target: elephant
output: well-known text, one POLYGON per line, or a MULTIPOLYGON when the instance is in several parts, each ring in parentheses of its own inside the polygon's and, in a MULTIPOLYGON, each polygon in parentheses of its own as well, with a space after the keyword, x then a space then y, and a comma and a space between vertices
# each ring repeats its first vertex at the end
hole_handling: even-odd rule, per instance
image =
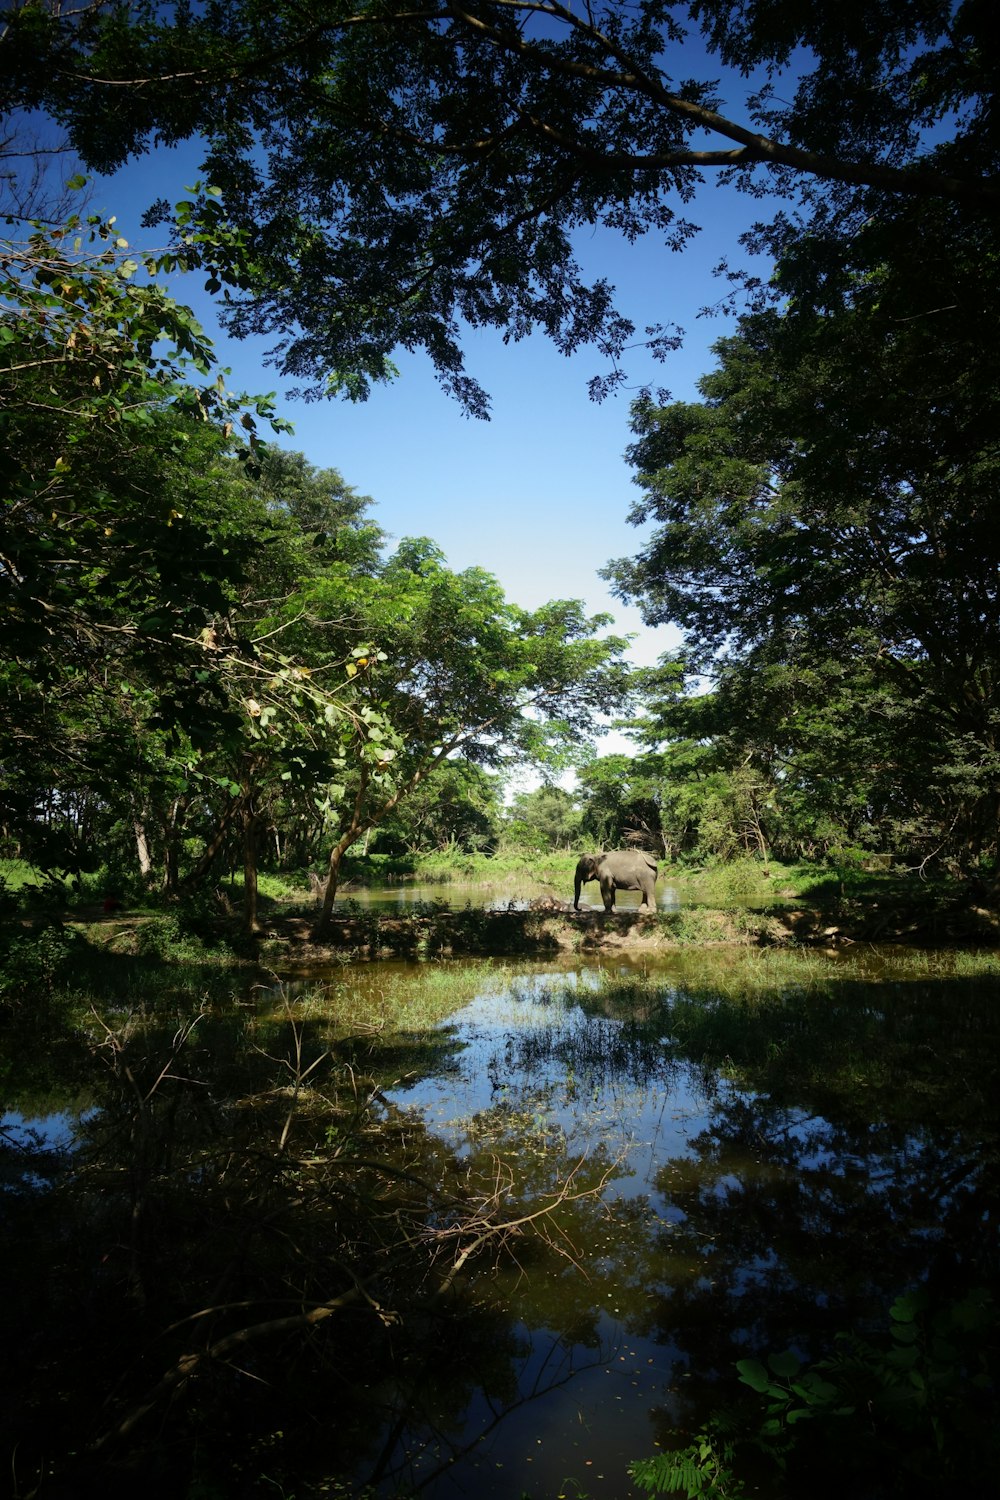
POLYGON ((575 873, 574 910, 578 911, 581 885, 594 880, 599 882, 606 912, 614 911, 616 889, 642 891, 640 906, 655 912, 655 883, 657 876, 657 862, 653 855, 640 850, 622 850, 583 855, 578 862, 575 873))

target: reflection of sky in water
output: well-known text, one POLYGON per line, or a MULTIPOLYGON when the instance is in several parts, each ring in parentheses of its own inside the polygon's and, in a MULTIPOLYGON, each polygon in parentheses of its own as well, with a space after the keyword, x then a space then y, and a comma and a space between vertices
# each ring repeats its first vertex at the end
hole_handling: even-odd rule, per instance
MULTIPOLYGON (((646 1028, 645 1050, 626 1020, 586 1011, 571 993, 599 987, 601 970, 524 977, 484 991, 444 1024, 455 1044, 445 1071, 394 1091, 397 1105, 419 1111, 431 1129, 460 1156, 491 1149, 485 1140, 495 1116, 497 1153, 524 1132, 541 1131, 564 1140, 566 1166, 598 1152, 622 1161, 603 1193, 607 1199, 630 1200, 664 1230, 681 1215, 656 1188, 656 1170, 671 1157, 688 1157, 690 1136, 703 1128, 707 1117, 700 1073, 672 1062, 669 1029, 646 1028)), ((628 1246, 609 1220, 597 1239, 575 1244, 585 1303, 593 1295, 596 1344, 580 1344, 558 1327, 559 1295, 543 1314, 545 1295, 533 1292, 532 1328, 516 1318, 521 1288, 517 1267, 489 1275, 481 1294, 499 1296, 515 1314, 514 1327, 526 1346, 517 1373, 518 1396, 499 1421, 497 1405, 482 1393, 471 1396, 460 1442, 470 1447, 455 1467, 446 1471, 440 1431, 424 1446, 415 1432, 394 1456, 396 1479, 420 1485, 427 1496, 475 1494, 483 1500, 579 1493, 614 1500, 636 1492, 625 1471, 629 1460, 652 1451, 654 1412, 677 1412, 675 1389, 684 1376, 685 1360, 674 1342, 636 1332, 636 1288, 627 1268, 628 1246)))
MULTIPOLYGON (((600 973, 586 972, 537 977, 481 994, 446 1023, 457 1044, 448 1072, 422 1079, 399 1095, 397 1102, 420 1111, 434 1131, 460 1154, 470 1150, 469 1120, 483 1112, 504 1107, 527 1113, 536 1127, 560 1131, 565 1136, 568 1156, 575 1161, 601 1145, 613 1156, 626 1156, 630 1175, 616 1179, 612 1191, 621 1197, 655 1193, 654 1178, 660 1162, 688 1154, 688 1139, 707 1124, 707 1104, 697 1072, 671 1063, 668 1032, 654 1040, 655 1061, 647 1070, 648 1057, 638 1055, 630 1077, 628 1048, 617 1047, 626 1030, 623 1020, 588 1013, 577 1002, 562 999, 568 987, 597 987, 600 973)), ((660 1211, 669 1215, 668 1205, 659 1203, 660 1211)))
POLYGON ((68 1111, 30 1117, 16 1111, 4 1111, 0 1116, 0 1132, 9 1184, 18 1188, 44 1191, 51 1187, 62 1171, 66 1156, 76 1148, 76 1129, 82 1117, 68 1111))
MULTIPOLYGON (((376 888, 340 886, 334 906, 341 911, 353 902, 363 909, 398 910, 425 903, 458 910, 467 907, 495 911, 528 909, 531 900, 550 898, 573 905, 573 886, 571 880, 564 891, 547 886, 528 889, 466 885, 457 882, 425 885, 405 884, 376 888)), ((657 908, 662 911, 678 911, 683 904, 677 887, 656 885, 657 908)), ((580 900, 581 911, 604 911, 598 884, 591 883, 583 887, 580 900)), ((641 899, 640 891, 617 891, 615 909, 624 911, 638 909, 641 899)))
POLYGON ((66 1112, 36 1117, 25 1116, 16 1112, 4 1112, 0 1119, 0 1128, 10 1143, 17 1147, 59 1151, 71 1149, 75 1143, 75 1133, 79 1118, 66 1112))

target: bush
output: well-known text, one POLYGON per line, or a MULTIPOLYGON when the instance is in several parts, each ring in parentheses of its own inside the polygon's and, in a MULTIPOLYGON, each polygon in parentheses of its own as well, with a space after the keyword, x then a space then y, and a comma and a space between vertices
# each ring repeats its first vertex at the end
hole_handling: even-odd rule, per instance
POLYGON ((31 998, 48 998, 57 984, 63 983, 79 970, 81 959, 85 961, 87 945, 82 935, 75 931, 57 926, 48 926, 39 930, 13 937, 8 943, 0 961, 0 1001, 10 1004, 31 998))
POLYGON ((179 914, 171 913, 166 915, 148 918, 137 927, 135 950, 138 955, 165 960, 171 957, 186 940, 179 914))

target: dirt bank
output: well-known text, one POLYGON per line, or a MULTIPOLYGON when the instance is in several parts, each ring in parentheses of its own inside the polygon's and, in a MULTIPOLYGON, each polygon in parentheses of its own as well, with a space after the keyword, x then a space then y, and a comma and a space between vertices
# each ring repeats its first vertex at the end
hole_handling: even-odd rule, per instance
POLYGON ((311 964, 349 954, 360 957, 441 957, 480 954, 503 955, 607 951, 654 952, 692 946, 843 946, 860 942, 939 946, 946 945, 995 946, 1000 944, 1000 915, 996 910, 971 906, 900 907, 883 903, 842 903, 828 907, 745 909, 690 908, 668 913, 538 910, 493 912, 469 909, 400 916, 372 912, 333 917, 320 941, 313 935, 311 918, 273 915, 261 936, 270 956, 311 964))

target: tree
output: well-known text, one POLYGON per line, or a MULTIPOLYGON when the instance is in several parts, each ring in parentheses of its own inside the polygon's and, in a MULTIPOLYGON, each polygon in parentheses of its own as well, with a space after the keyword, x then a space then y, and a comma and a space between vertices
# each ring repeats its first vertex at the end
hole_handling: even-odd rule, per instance
MULTIPOLYGON (((256 841, 273 784, 314 788, 339 764, 356 689, 342 662, 362 635, 357 613, 342 602, 336 637, 342 667, 329 686, 310 676, 307 632, 292 643, 306 653, 295 659, 277 638, 291 619, 274 617, 311 571, 333 580, 371 575, 378 565, 381 534, 363 515, 368 503, 333 473, 317 473, 303 460, 259 445, 255 424, 262 415, 281 431, 266 399, 255 400, 256 417, 211 374, 212 349, 191 314, 144 277, 159 272, 157 260, 133 257, 111 223, 75 218, 52 232, 36 224, 27 240, 3 243, 0 321, 4 531, 0 568, 0 606, 4 617, 0 772, 6 825, 31 857, 77 869, 98 864, 112 826, 131 826, 142 871, 148 877, 157 844, 168 892, 202 880, 238 830, 244 855, 248 927, 255 924, 256 841), (202 846, 182 870, 182 843, 196 835, 202 846), (107 836, 94 838, 98 816, 107 836)), ((366 734, 377 732, 382 715, 366 704, 366 734)))
MULTIPOLYGON (((603 278, 589 283, 574 257, 573 233, 603 223, 630 238, 650 232, 681 249, 694 229, 679 215, 708 171, 757 195, 770 190, 800 201, 807 220, 779 216, 775 233, 798 235, 815 221, 848 242, 855 229, 892 198, 932 198, 955 206, 968 222, 995 221, 1000 195, 992 7, 984 0, 916 5, 909 0, 846 1, 833 14, 805 2, 612 0, 578 10, 555 0, 481 0, 416 8, 390 0, 241 3, 198 8, 149 2, 127 7, 97 3, 80 12, 34 3, 8 5, 0 66, 14 108, 47 110, 90 166, 109 171, 157 141, 205 140, 205 177, 223 197, 198 194, 177 211, 180 236, 209 270, 209 287, 227 290, 222 314, 236 334, 271 333, 281 368, 310 394, 366 395, 372 382, 390 377, 394 349, 426 348, 444 385, 479 416, 487 413, 487 395, 463 366, 460 325, 495 326, 514 339, 542 327, 566 353, 594 341, 612 365, 593 385, 597 394, 622 381, 617 362, 636 334, 603 278), (727 73, 746 98, 725 100, 719 72, 727 73)), ((645 335, 660 354, 676 341, 672 328, 650 325, 645 335)))
POLYGON ((505 828, 505 838, 517 846, 524 846, 545 851, 571 848, 579 838, 581 817, 576 798, 560 786, 543 784, 535 789, 517 794, 510 807, 505 828))
MULTIPOLYGON (((0 431, 4 530, 0 553, 0 608, 4 625, 0 679, 5 705, 0 741, 5 799, 15 827, 29 828, 36 788, 56 784, 66 800, 100 780, 107 786, 144 783, 145 744, 156 762, 166 734, 211 741, 236 723, 222 680, 242 649, 209 649, 212 622, 229 612, 252 554, 264 546, 268 527, 263 511, 239 515, 229 500, 241 450, 233 432, 252 433, 256 420, 211 372, 211 347, 190 313, 143 277, 156 265, 132 254, 111 223, 75 217, 53 231, 36 224, 25 239, 5 239, 0 247, 0 431)), ((256 410, 269 419, 270 407, 261 399, 256 410)), ((69 841, 70 859, 83 853, 69 841)))
POLYGON ((404 851, 411 854, 459 850, 470 853, 492 852, 496 845, 501 813, 501 780, 496 774, 456 756, 441 763, 433 777, 418 784, 383 822, 369 848, 376 853, 404 851))
MULTIPOLYGON (((766 310, 743 318, 736 336, 718 343, 719 368, 700 383, 703 402, 636 406, 632 455, 644 493, 631 519, 658 523, 640 556, 608 565, 619 594, 640 599, 648 621, 677 620, 684 628, 686 669, 715 679, 714 730, 766 747, 780 802, 835 814, 857 839, 922 860, 941 853, 954 868, 969 870, 998 855, 998 596, 1000 581, 995 502, 1000 468, 997 343, 1000 314, 996 269, 996 226, 983 224, 977 236, 948 207, 922 205, 873 220, 854 240, 849 259, 821 244, 799 245, 779 267, 778 284, 794 293, 784 311, 766 310)), ((667 715, 683 733, 683 707, 667 715)))
MULTIPOLYGON (((595 634, 608 623, 608 616, 586 617, 579 601, 554 601, 531 613, 507 601, 495 578, 478 568, 451 573, 434 544, 421 538, 404 540, 374 580, 358 580, 356 593, 369 629, 369 643, 357 646, 347 667, 357 694, 351 715, 343 720, 343 776, 329 787, 325 810, 334 833, 320 931, 331 913, 344 853, 368 830, 381 824, 416 787, 459 754, 472 765, 495 769, 522 755, 541 762, 596 732, 601 718, 625 701, 629 675, 619 659, 627 644, 623 638, 595 634)), ((323 583, 307 607, 313 612, 320 607, 323 583)))
MULTIPOLYGON (((598 757, 585 763, 577 772, 582 804, 582 834, 601 849, 610 849, 626 845, 635 845, 656 853, 663 852, 661 817, 662 779, 659 760, 655 755, 618 754, 598 757)), ((635 682, 642 683, 642 673, 638 673, 635 682)))

